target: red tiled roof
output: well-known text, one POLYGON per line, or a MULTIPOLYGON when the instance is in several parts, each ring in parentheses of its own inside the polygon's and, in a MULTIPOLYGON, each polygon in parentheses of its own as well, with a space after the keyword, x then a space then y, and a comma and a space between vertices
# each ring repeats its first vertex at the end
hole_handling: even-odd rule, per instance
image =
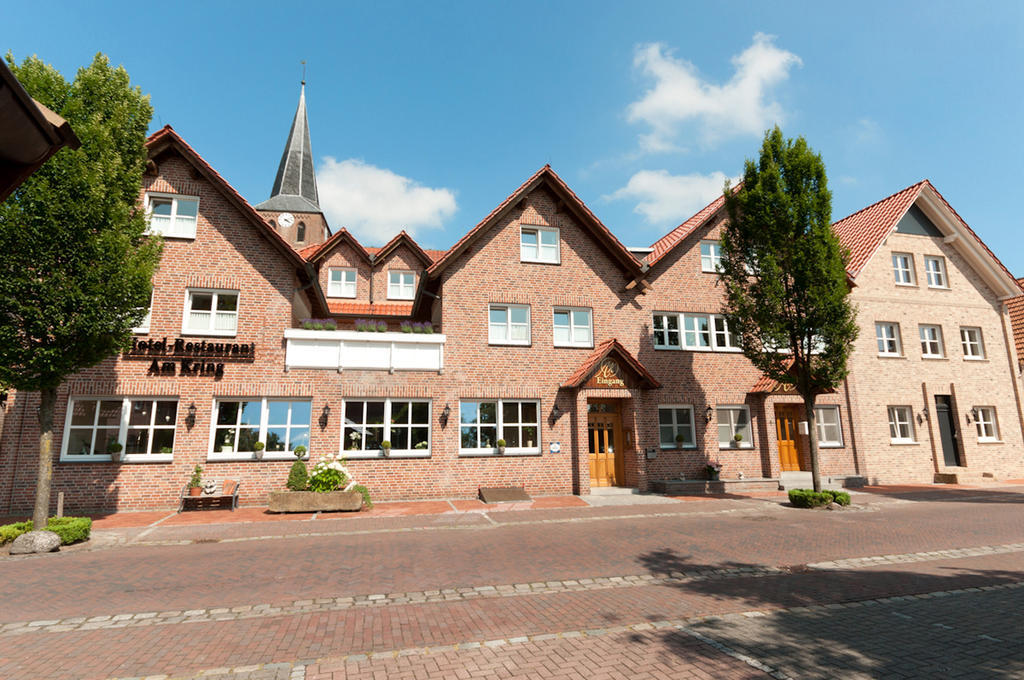
MULTIPOLYGON (((403 242, 429 267, 435 260, 419 246, 405 230, 402 230, 386 244, 382 247, 373 249, 372 255, 376 258, 384 256, 396 248, 403 242)), ((370 253, 370 248, 366 250, 370 253)))
POLYGON ((394 317, 398 316, 405 317, 412 314, 413 303, 370 303, 328 300, 328 307, 331 314, 351 316, 365 316, 369 317, 390 316, 394 317))
MULTIPOLYGON (((652 252, 648 254, 645 260, 648 266, 652 266, 658 262, 688 236, 706 223, 724 207, 726 201, 723 193, 694 215, 675 228, 652 245, 652 252)), ((742 187, 742 181, 732 188, 734 193, 742 187)))
MULTIPOLYGON (((1007 301, 1008 309, 1015 342, 1015 348, 1019 363, 1024 363, 1024 297, 1018 296, 1007 301)), ((1024 278, 1017 278, 1018 285, 1024 286, 1024 278)))
POLYGON ((849 249, 850 255, 847 270, 852 277, 856 277, 873 254, 917 198, 920 189, 928 180, 923 180, 834 223, 832 227, 843 246, 849 249))
POLYGON ((615 339, 611 338, 599 344, 591 355, 562 383, 561 387, 570 387, 575 388, 581 386, 604 359, 612 352, 616 352, 621 358, 638 376, 644 385, 651 388, 657 388, 661 385, 632 354, 615 339))
POLYGON ((523 197, 545 181, 581 214, 584 225, 589 227, 615 257, 626 267, 639 274, 641 265, 639 261, 589 209, 582 201, 552 169, 549 165, 545 165, 530 177, 429 267, 427 271, 430 276, 435 276, 441 271, 502 215, 523 197))
POLYGON ((372 260, 367 249, 363 247, 353 235, 344 228, 341 228, 322 243, 307 247, 300 250, 299 253, 309 261, 314 261, 326 256, 329 252, 339 241, 344 240, 348 242, 352 247, 368 261, 372 260))

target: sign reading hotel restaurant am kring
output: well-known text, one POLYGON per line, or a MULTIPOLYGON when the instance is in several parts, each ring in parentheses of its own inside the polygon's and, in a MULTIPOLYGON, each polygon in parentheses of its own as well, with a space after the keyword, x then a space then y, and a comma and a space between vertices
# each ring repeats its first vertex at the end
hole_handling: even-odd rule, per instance
POLYGON ((613 358, 605 358, 585 386, 589 388, 627 388, 628 386, 625 377, 619 364, 613 358))
POLYGON ((222 377, 224 372, 224 362, 253 362, 255 358, 255 343, 241 343, 198 341, 189 341, 179 338, 169 341, 166 337, 159 340, 145 340, 133 339, 131 348, 124 353, 125 359, 147 360, 151 361, 147 375, 170 376, 203 376, 222 377))

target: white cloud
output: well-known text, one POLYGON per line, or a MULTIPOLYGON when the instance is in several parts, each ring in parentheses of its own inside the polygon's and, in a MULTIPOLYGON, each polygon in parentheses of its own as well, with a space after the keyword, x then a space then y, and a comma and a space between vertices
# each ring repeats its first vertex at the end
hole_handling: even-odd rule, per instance
MULTIPOLYGON (((626 186, 605 197, 610 200, 633 199, 640 200, 633 212, 643 215, 647 223, 659 225, 667 223, 679 224, 721 195, 727 175, 719 170, 708 174, 671 175, 665 170, 644 170, 632 175, 626 186)), ((738 182, 739 177, 730 178, 734 186, 738 182)))
POLYGON ((856 147, 860 147, 870 145, 877 145, 883 141, 883 132, 879 123, 869 118, 861 118, 854 124, 848 127, 847 138, 853 141, 856 147))
POLYGON ((648 124, 652 131, 641 136, 641 145, 644 150, 652 152, 679 150, 677 139, 682 125, 689 122, 697 123, 700 144, 709 146, 722 139, 738 135, 762 135, 764 131, 783 118, 782 106, 772 98, 772 89, 787 79, 791 68, 802 63, 798 56, 773 45, 773 36, 757 32, 750 47, 731 59, 736 71, 727 83, 718 85, 702 80, 693 64, 677 58, 661 42, 637 47, 633 65, 655 80, 654 86, 628 108, 628 121, 648 124))
POLYGON ((326 156, 317 171, 317 181, 320 204, 333 230, 344 227, 354 234, 365 246, 381 246, 402 229, 415 237, 424 230, 438 229, 456 212, 457 206, 454 193, 450 189, 425 187, 411 179, 355 159, 338 160, 326 156))

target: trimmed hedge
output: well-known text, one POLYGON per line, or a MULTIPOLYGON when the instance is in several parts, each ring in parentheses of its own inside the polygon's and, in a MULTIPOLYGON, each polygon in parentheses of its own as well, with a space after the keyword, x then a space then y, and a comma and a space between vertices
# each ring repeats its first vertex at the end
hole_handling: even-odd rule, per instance
POLYGON ((812 508, 824 506, 834 502, 839 505, 844 506, 850 505, 851 499, 849 493, 842 491, 824 490, 820 492, 816 492, 808 489, 792 489, 788 491, 789 500, 793 506, 801 508, 812 508))
MULTIPOLYGON (((91 531, 91 519, 87 517, 50 517, 47 523, 46 530, 52 531, 60 537, 62 545, 68 545, 89 539, 91 531)), ((0 546, 11 542, 20 535, 33 530, 33 521, 29 521, 0 526, 0 546)))

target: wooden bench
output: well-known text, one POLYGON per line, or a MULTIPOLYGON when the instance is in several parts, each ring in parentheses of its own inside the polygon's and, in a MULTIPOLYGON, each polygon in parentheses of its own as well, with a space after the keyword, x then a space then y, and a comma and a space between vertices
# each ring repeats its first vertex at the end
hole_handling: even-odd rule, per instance
POLYGON ((226 502, 230 501, 230 508, 233 512, 237 507, 240 482, 233 480, 214 481, 212 491, 204 489, 202 494, 198 496, 189 495, 190 488, 187 484, 181 492, 179 508, 177 512, 181 512, 188 501, 194 501, 196 506, 216 504, 222 508, 226 502))

